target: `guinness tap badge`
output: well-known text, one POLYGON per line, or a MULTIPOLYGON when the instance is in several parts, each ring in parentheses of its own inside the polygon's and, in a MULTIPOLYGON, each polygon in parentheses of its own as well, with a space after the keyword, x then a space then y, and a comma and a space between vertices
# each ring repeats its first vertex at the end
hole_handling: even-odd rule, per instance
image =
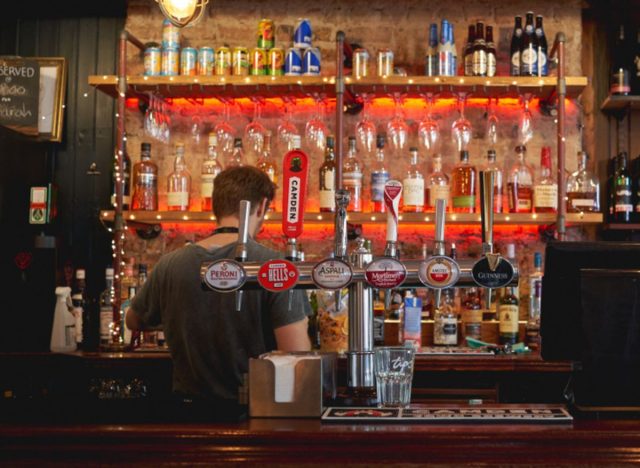
POLYGON ((472 271, 473 280, 479 286, 487 288, 500 288, 509 285, 513 279, 515 273, 513 267, 510 262, 502 258, 498 253, 488 253, 474 264, 472 271))

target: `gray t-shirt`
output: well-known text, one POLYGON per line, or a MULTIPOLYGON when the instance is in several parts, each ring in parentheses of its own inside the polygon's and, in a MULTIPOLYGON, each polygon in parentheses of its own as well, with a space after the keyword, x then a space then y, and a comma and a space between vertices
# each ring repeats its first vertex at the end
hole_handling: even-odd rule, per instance
MULTIPOLYGON (((288 311, 288 293, 272 293, 265 290, 244 290, 241 312, 235 310, 235 293, 220 293, 203 289, 200 278, 201 263, 234 256, 235 242, 213 250, 207 250, 197 245, 189 245, 163 256, 153 270, 149 278, 133 299, 132 308, 146 326, 155 326, 162 324, 173 362, 173 388, 175 392, 198 397, 209 398, 237 399, 238 389, 242 382, 242 374, 248 373, 248 359, 277 348, 273 329, 302 320, 310 314, 310 307, 305 293, 299 290, 294 291, 292 306, 288 311)), ((248 260, 260 262, 276 258, 281 258, 281 254, 250 240, 248 244, 248 260)))

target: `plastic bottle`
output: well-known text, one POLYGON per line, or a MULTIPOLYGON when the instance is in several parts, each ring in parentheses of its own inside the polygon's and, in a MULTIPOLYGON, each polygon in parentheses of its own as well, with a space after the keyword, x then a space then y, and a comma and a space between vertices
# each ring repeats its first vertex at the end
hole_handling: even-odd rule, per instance
POLYGON ((71 352, 76 350, 77 346, 76 341, 75 330, 76 322, 71 299, 71 287, 57 287, 55 293, 57 297, 51 336, 50 348, 52 352, 71 352))

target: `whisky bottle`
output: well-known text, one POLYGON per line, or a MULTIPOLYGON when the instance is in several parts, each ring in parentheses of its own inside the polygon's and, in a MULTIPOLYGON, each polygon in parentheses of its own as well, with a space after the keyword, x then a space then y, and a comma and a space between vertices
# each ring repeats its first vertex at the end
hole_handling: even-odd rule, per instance
POLYGON ((629 66, 627 59, 627 43, 625 37, 625 32, 624 25, 620 25, 618 33, 612 53, 612 67, 610 87, 610 94, 615 95, 627 95, 630 93, 629 66))
POLYGON ((483 315, 480 294, 478 288, 472 287, 467 289, 466 294, 461 304, 462 310, 463 336, 481 340, 481 332, 483 315))
POLYGON ((335 154, 334 150, 335 142, 334 137, 329 136, 326 138, 325 157, 323 163, 319 170, 319 200, 320 204, 319 208, 320 212, 334 212, 335 210, 336 169, 335 154))
POLYGON ((568 198, 567 207, 567 212, 598 212, 600 209, 600 183, 596 176, 587 169, 588 155, 583 151, 578 151, 578 166, 577 171, 573 172, 567 179, 566 193, 568 198))
POLYGON ((174 171, 168 176, 167 183, 167 209, 170 211, 188 211, 190 204, 191 176, 187 168, 184 153, 184 143, 177 143, 175 149, 174 171))
POLYGON ((487 55, 486 44, 484 34, 484 23, 478 22, 476 25, 474 45, 473 46, 473 76, 487 76, 487 55))
POLYGON ((418 164, 418 149, 414 147, 410 147, 410 162, 409 167, 403 180, 402 207, 402 212, 420 212, 424 211, 424 206, 425 190, 424 179, 418 164))
POLYGON ((223 170, 218 160, 217 145, 217 137, 215 132, 210 132, 208 140, 208 149, 207 158, 203 160, 201 171, 201 211, 211 212, 213 207, 212 204, 212 197, 215 177, 223 170))
POLYGON ((510 69, 510 76, 520 76, 520 53, 522 45, 522 37, 523 33, 522 22, 522 16, 515 16, 515 24, 512 36, 510 48, 510 56, 511 60, 510 69))
POLYGON ((541 151, 541 156, 540 175, 534 187, 534 193, 533 197, 534 209, 535 213, 557 213, 558 187, 556 182, 551 175, 551 151, 550 147, 543 147, 541 151))
POLYGON ((469 163, 469 152, 463 149, 460 153, 460 162, 453 170, 451 179, 452 181, 452 211, 460 213, 475 213, 476 183, 477 176, 475 167, 469 163))
POLYGON ((350 192, 350 199, 347 211, 350 212, 362 212, 362 192, 363 170, 362 162, 357 158, 356 143, 356 138, 351 136, 348 140, 349 148, 347 156, 343 165, 343 187, 350 192))
POLYGON ((390 174, 386 167, 385 160, 385 153, 384 148, 386 140, 386 134, 378 134, 376 140, 376 159, 372 168, 370 186, 371 194, 372 212, 382 213, 386 212, 386 206, 384 202, 384 187, 386 183, 390 178, 390 174))
POLYGON ((513 287, 506 287, 503 295, 500 300, 499 309, 499 338, 500 344, 514 344, 518 341, 519 331, 519 300, 516 292, 513 287))
POLYGON ((442 170, 442 159, 439 155, 433 158, 433 172, 427 177, 425 193, 425 211, 434 212, 437 199, 444 199, 446 202, 446 211, 450 210, 450 189, 449 178, 442 170))
POLYGON ((533 12, 527 12, 526 17, 526 22, 522 39, 522 46, 520 54, 520 76, 537 76, 538 72, 538 41, 535 33, 533 21, 533 12))
POLYGON ((492 77, 496 75, 497 65, 497 56, 496 47, 493 38, 493 26, 486 26, 486 40, 487 62, 487 76, 492 77))
POLYGON ((623 152, 618 155, 618 169, 617 174, 615 177, 615 191, 614 220, 617 222, 629 223, 631 219, 631 214, 633 211, 633 198, 631 178, 627 169, 628 165, 627 152, 623 152))
POLYGON ((100 347, 103 348, 109 348, 113 343, 113 302, 115 298, 114 281, 114 268, 107 267, 105 271, 106 286, 99 299, 100 307, 99 325, 100 347))
POLYGON ((139 162, 134 165, 133 172, 134 190, 132 200, 132 210, 155 211, 158 209, 158 185, 157 181, 158 175, 158 167, 151 159, 151 143, 141 143, 141 158, 139 162))
POLYGON ((531 213, 533 205, 533 173, 525 161, 526 148, 523 144, 516 147, 517 159, 509 174, 507 187, 509 206, 509 212, 514 213, 531 213))
POLYGON ((488 150, 487 155, 487 162, 483 169, 484 172, 494 172, 494 213, 501 213, 503 205, 503 174, 502 170, 496 161, 496 150, 488 150))
MULTIPOLYGON (((271 132, 267 131, 264 135, 262 152, 256 164, 256 167, 266 174, 274 185, 277 186, 277 168, 274 160, 271 154, 271 132)), ((269 210, 275 211, 275 198, 269 206, 269 210)))

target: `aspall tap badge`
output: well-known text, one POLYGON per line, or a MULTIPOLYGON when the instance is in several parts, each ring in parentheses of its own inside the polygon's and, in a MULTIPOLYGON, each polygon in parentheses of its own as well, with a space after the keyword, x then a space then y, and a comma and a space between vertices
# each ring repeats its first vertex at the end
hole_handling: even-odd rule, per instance
POLYGON ((347 286, 350 282, 353 276, 353 272, 349 264, 341 260, 329 258, 321 261, 314 266, 312 272, 312 279, 314 283, 318 288, 326 290, 339 290, 347 286))
POLYGON ((457 282, 460 275, 460 270, 458 264, 452 258, 445 256, 434 256, 420 263, 418 273, 419 279, 424 285, 434 289, 444 289, 452 287, 457 282))
POLYGON ((233 260, 226 259, 222 259, 202 266, 201 273, 203 284, 214 291, 223 292, 229 292, 237 290, 243 286, 246 280, 246 276, 245 271, 241 264, 233 260))
POLYGON ((284 155, 283 168, 283 183, 284 191, 282 211, 282 224, 283 234, 289 238, 298 238, 302 233, 303 229, 304 211, 308 173, 308 156, 300 150, 291 150, 284 155))
POLYGON ((382 257, 370 263, 366 268, 365 273, 365 277, 368 284, 375 288, 384 289, 389 289, 399 287, 405 281, 407 274, 406 267, 399 261, 393 258, 387 257, 382 257))
POLYGON ((295 265, 288 260, 280 259, 268 261, 261 266, 257 275, 257 282, 265 289, 272 292, 280 292, 288 290, 295 286, 299 277, 299 273, 295 265))
POLYGON ((472 271, 472 275, 475 283, 482 287, 489 288, 499 288, 504 287, 511 283, 515 274, 514 269, 510 262, 502 257, 497 253, 488 253, 474 264, 472 271))

